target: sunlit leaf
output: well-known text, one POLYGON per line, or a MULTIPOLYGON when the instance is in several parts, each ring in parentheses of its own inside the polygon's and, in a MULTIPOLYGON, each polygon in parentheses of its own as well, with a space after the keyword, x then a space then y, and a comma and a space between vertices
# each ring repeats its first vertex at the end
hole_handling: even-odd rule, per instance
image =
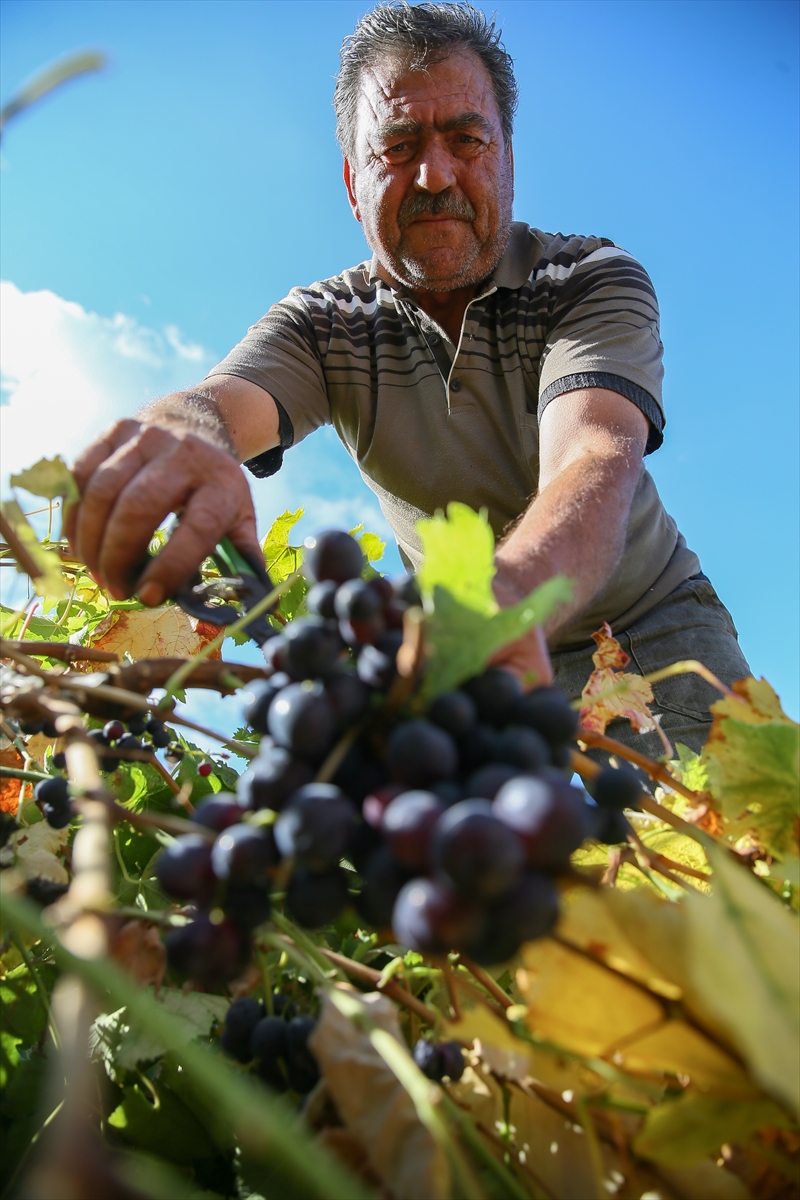
POLYGON ((432 603, 436 588, 443 588, 462 606, 488 617, 495 614, 499 607, 492 590, 492 580, 496 572, 494 561, 494 536, 484 512, 478 513, 464 504, 453 502, 448 505, 446 518, 440 511, 433 518, 418 521, 417 530, 422 544, 424 559, 416 575, 427 607, 432 603))
MULTIPOLYGON (((31 578, 36 593, 41 596, 61 598, 68 595, 68 589, 61 570, 60 560, 55 552, 43 548, 40 544, 35 532, 28 522, 18 504, 13 499, 0 503, 0 509, 34 564, 31 568, 31 578)), ((28 573, 17 563, 17 570, 24 575, 28 573)))
MULTIPOLYGON (((176 604, 160 608, 125 610, 114 610, 97 625, 87 643, 95 648, 110 651, 122 658, 126 652, 134 659, 165 657, 192 657, 219 634, 219 629, 188 615, 176 604)), ((218 650, 209 657, 220 658, 222 653, 218 650)))
POLYGON ((657 728, 649 707, 653 700, 652 686, 639 675, 621 670, 631 661, 618 642, 612 635, 611 627, 606 622, 592 636, 598 647, 592 657, 594 669, 582 692, 581 699, 580 722, 585 729, 602 734, 613 719, 626 718, 637 732, 645 732, 657 728))
POLYGON ((723 1143, 734 1144, 745 1140, 756 1131, 767 1126, 789 1126, 785 1114, 770 1100, 736 1100, 702 1095, 694 1092, 688 1092, 677 1100, 659 1105, 648 1114, 644 1128, 633 1141, 635 1153, 656 1162, 676 1166, 688 1166, 717 1150, 723 1143))
POLYGON ((80 499, 80 493, 72 472, 59 454, 52 459, 42 458, 29 468, 10 476, 9 481, 12 487, 20 487, 32 494, 51 500, 62 497, 66 505, 76 502, 80 499))

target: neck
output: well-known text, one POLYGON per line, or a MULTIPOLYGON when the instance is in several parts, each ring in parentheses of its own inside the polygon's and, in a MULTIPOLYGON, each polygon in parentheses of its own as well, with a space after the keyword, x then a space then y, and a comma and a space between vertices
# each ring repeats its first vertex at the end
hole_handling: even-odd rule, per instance
POLYGON ((478 289, 474 284, 446 292, 436 292, 425 290, 416 291, 411 293, 416 302, 447 334, 454 345, 458 344, 466 308, 469 303, 475 296, 478 289))

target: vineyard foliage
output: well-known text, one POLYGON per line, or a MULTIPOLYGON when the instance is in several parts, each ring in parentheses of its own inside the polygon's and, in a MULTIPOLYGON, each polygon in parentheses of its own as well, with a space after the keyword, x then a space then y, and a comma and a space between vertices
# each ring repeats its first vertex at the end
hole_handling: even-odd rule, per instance
MULTIPOLYGON (((155 870, 160 853, 193 827, 186 819, 203 798, 231 793, 259 747, 252 728, 220 732, 211 753, 191 740, 199 684, 229 695, 267 672, 220 658, 218 630, 170 603, 155 611, 109 598, 53 532, 53 509, 76 500, 71 472, 58 460, 38 464, 11 483, 50 504, 47 536, 38 539, 17 500, 4 503, 5 558, 27 571, 37 595, 24 610, 1 608, 4 712, 0 756, 3 909, 0 951, 2 1195, 201 1197, 386 1197, 403 1200, 605 1197, 784 1200, 798 1194, 800 1089, 800 969, 798 931, 800 796, 799 731, 766 681, 749 678, 721 692, 702 755, 680 746, 650 764, 653 793, 627 813, 631 834, 618 845, 586 840, 559 881, 560 915, 554 929, 487 971, 462 954, 421 954, 365 921, 351 902, 334 922, 309 930, 292 920, 282 899, 288 876, 277 867, 270 917, 253 932, 254 956, 227 984, 190 984, 167 963, 163 937, 187 926, 187 908, 166 893, 155 870), (245 996, 316 1021, 308 1045, 321 1077, 309 1093, 277 1092, 247 1065, 223 1054, 220 1040, 231 1005, 245 996), (165 720, 171 745, 120 761, 101 778, 87 731, 102 729, 114 706, 165 720), (74 818, 60 829, 46 823, 32 793, 37 780, 60 775, 65 750, 74 818), (465 1068, 459 1079, 426 1077, 411 1052, 421 1036, 461 1046, 465 1068), (21 729, 33 695, 56 724, 33 734, 21 729), (194 673, 172 692, 170 681, 191 659, 194 673)), ((386 702, 417 718, 435 697, 480 673, 499 648, 521 636, 571 595, 568 580, 554 579, 514 608, 499 610, 492 593, 493 539, 485 517, 456 504, 419 527, 426 557, 418 578, 422 604, 406 612, 397 685, 386 702)), ((591 748, 623 719, 641 729, 655 728, 651 684, 625 671, 626 658, 607 627, 597 633, 596 669, 580 700, 579 746, 571 761, 590 787, 598 769, 591 748)), ((279 515, 263 541, 265 565, 280 593, 270 619, 279 630, 306 613, 305 549, 291 541, 300 510, 279 515)), ((384 543, 358 527, 366 580, 378 578, 384 543)), ((270 829, 276 814, 266 808, 245 815, 244 822, 270 829)), ((352 901, 363 884, 357 871, 344 861, 352 901)), ((206 582, 220 573, 210 559, 202 569, 206 582)))

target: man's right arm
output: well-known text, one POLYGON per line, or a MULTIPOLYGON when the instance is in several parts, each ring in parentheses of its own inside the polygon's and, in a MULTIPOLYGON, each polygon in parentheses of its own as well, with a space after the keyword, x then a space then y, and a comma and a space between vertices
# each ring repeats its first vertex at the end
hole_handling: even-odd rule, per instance
POLYGON ((197 388, 167 396, 144 409, 135 419, 120 420, 78 458, 74 468, 82 499, 69 515, 66 529, 72 547, 102 585, 118 600, 136 593, 145 604, 158 605, 188 581, 202 561, 226 534, 246 556, 260 555, 251 493, 239 464, 279 444, 279 418, 275 401, 266 390, 238 376, 212 377, 197 388), (143 568, 150 538, 169 513, 181 511, 181 521, 166 547, 143 568))

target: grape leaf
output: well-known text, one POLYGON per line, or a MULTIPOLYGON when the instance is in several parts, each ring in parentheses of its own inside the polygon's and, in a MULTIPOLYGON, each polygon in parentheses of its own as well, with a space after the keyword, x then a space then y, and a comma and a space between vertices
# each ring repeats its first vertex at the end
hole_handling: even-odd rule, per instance
POLYGON ((348 532, 357 540, 367 561, 371 564, 382 560, 387 545, 377 534, 364 530, 363 523, 348 532))
MULTIPOLYGON (((68 589, 61 571, 60 561, 55 552, 44 549, 19 506, 13 499, 0 503, 0 509, 29 555, 39 573, 31 577, 35 591, 42 596, 61 598, 68 595, 68 589)), ((16 569, 23 574, 27 574, 18 564, 16 569)))
POLYGON ((0 864, 4 866, 14 862, 26 879, 42 878, 60 884, 69 883, 69 876, 63 863, 57 855, 65 850, 69 837, 69 828, 55 830, 46 822, 40 821, 35 824, 20 829, 13 834, 0 852, 0 864))
POLYGON ((612 635, 611 627, 604 621, 602 628, 591 635, 598 646, 592 657, 594 669, 582 692, 581 699, 580 724, 587 729, 602 734, 613 719, 626 718, 638 733, 656 729, 656 723, 648 706, 653 700, 652 686, 639 675, 621 670, 631 661, 618 642, 612 635))
POLYGON ((277 584, 281 582, 302 565, 304 554, 303 547, 294 547, 289 544, 289 534, 303 516, 305 511, 302 507, 293 512, 288 510, 276 518, 266 535, 262 543, 266 566, 273 584, 277 584))
POLYGON ((732 824, 726 832, 733 839, 751 830, 769 853, 778 858, 797 855, 800 850, 800 727, 783 713, 777 696, 764 680, 747 679, 734 684, 734 697, 725 697, 711 707, 714 720, 702 757, 708 773, 712 793, 719 802, 723 817, 732 824))
POLYGON ((42 458, 31 467, 11 476, 9 480, 12 487, 20 487, 32 494, 51 500, 62 497, 67 506, 80 500, 80 493, 72 472, 59 454, 52 459, 42 458))
POLYGON ((422 544, 424 559, 417 573, 417 579, 428 609, 432 605, 437 587, 444 589, 462 606, 488 617, 493 616, 499 607, 493 593, 491 583, 496 571, 494 563, 494 537, 484 511, 478 513, 462 503, 453 502, 448 505, 446 518, 440 511, 433 518, 419 521, 416 527, 422 544))
MULTIPOLYGON (((95 648, 114 652, 121 658, 127 652, 133 659, 167 657, 191 657, 202 649, 220 633, 219 629, 188 615, 176 604, 159 608, 128 610, 113 610, 97 625, 87 643, 95 648)), ((221 658, 221 650, 217 649, 210 657, 221 658)))
MULTIPOLYGON (((169 1048, 165 1042, 131 1026, 125 1007, 114 1012, 102 1014, 94 1022, 90 1035, 90 1050, 93 1058, 103 1062, 112 1080, 119 1080, 121 1071, 135 1069, 138 1064, 152 1061, 162 1056, 169 1048)), ((208 1036, 214 1023, 223 1021, 230 1002, 223 997, 199 992, 184 993, 178 988, 162 988, 156 1001, 164 1011, 179 1019, 182 1037, 187 1040, 208 1036)))
POLYGON ((764 1127, 790 1127, 785 1115, 774 1102, 764 1099, 737 1100, 704 1095, 689 1090, 677 1100, 656 1106, 648 1114, 644 1127, 634 1140, 633 1147, 636 1153, 651 1161, 677 1166, 688 1166, 717 1150, 724 1143, 737 1144, 764 1127))

